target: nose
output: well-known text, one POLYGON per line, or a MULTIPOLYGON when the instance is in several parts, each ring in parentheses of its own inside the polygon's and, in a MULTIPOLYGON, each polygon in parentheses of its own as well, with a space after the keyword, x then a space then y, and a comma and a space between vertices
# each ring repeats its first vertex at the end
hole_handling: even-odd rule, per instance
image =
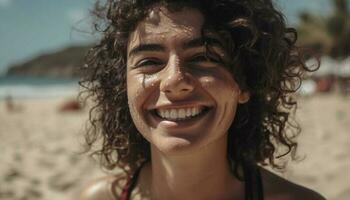
POLYGON ((187 72, 178 59, 174 59, 169 61, 167 66, 165 67, 167 68, 163 76, 162 80, 160 84, 160 91, 166 94, 167 96, 177 98, 175 97, 181 98, 186 96, 191 93, 194 89, 195 88, 193 79, 192 75, 187 72))

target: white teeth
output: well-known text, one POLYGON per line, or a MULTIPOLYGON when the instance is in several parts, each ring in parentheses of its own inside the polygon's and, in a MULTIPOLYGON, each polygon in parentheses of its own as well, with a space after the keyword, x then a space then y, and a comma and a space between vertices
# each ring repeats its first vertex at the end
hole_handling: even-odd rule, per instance
POLYGON ((178 117, 181 118, 185 118, 186 116, 186 114, 185 109, 180 109, 178 112, 178 117))
POLYGON ((170 114, 170 118, 175 119, 173 118, 177 118, 177 111, 175 109, 171 109, 170 114))
POLYGON ((195 114, 199 112, 198 111, 194 106, 192 109, 192 116, 197 115, 195 114))
POLYGON ((156 111, 159 116, 165 119, 178 120, 190 118, 195 116, 199 114, 203 111, 203 108, 201 107, 193 107, 191 108, 170 109, 157 109, 156 111))
POLYGON ((190 117, 192 113, 192 109, 191 108, 187 108, 186 111, 186 117, 190 117))
POLYGON ((169 110, 165 110, 163 115, 160 116, 164 116, 166 118, 170 118, 170 111, 169 110))

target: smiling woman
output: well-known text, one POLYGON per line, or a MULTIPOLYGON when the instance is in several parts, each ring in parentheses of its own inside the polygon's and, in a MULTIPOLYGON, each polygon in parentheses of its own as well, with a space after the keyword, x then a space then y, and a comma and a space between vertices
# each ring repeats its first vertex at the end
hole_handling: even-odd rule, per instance
POLYGON ((135 30, 129 37, 127 65, 127 87, 130 112, 136 127, 145 139, 155 146, 154 150, 158 150, 167 154, 177 154, 206 147, 225 137, 227 130, 232 122, 238 102, 245 103, 248 99, 248 94, 241 92, 233 77, 225 67, 223 59, 228 56, 223 47, 223 43, 213 38, 201 39, 201 30, 204 21, 202 15, 198 10, 186 8, 173 13, 162 7, 157 7, 152 11, 150 16, 138 24, 135 30), (207 46, 211 48, 210 54, 206 52, 205 41, 207 46))
POLYGON ((100 155, 101 163, 108 168, 112 169, 116 167, 123 169, 123 173, 99 179, 92 183, 82 192, 81 199, 298 199, 323 199, 319 194, 283 179, 263 169, 260 165, 270 165, 276 168, 282 168, 276 162, 276 158, 295 151, 297 143, 291 139, 298 133, 298 127, 289 120, 290 113, 297 105, 291 95, 299 86, 303 72, 310 71, 303 62, 300 51, 295 45, 296 35, 294 29, 286 28, 281 14, 275 10, 270 0, 170 1, 147 1, 143 0, 129 1, 110 1, 104 7, 96 6, 96 15, 103 18, 108 25, 103 32, 104 36, 99 44, 92 49, 87 56, 86 76, 81 83, 95 98, 96 105, 92 110, 90 117, 92 125, 87 134, 87 142, 90 147, 102 135, 102 148, 94 153, 100 155), (281 147, 288 152, 278 155, 281 147))

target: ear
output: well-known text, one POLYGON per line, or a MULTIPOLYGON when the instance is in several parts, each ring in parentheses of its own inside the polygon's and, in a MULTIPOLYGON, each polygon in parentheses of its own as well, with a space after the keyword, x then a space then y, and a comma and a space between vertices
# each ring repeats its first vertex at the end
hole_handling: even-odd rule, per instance
POLYGON ((250 97, 250 93, 247 91, 243 91, 243 93, 240 89, 239 92, 238 99, 238 103, 243 104, 249 101, 250 97))

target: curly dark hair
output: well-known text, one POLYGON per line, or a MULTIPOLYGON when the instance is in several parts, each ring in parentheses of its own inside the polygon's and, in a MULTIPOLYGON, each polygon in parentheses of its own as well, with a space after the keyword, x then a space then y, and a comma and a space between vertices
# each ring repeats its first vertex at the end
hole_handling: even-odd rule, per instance
POLYGON ((96 3, 92 13, 96 18, 95 28, 103 34, 99 43, 90 49, 86 57, 86 64, 84 68, 84 75, 80 83, 94 99, 94 106, 90 111, 90 126, 85 137, 90 150, 95 142, 101 139, 102 147, 92 152, 100 156, 102 165, 109 169, 119 167, 129 174, 133 172, 141 163, 150 159, 150 145, 138 132, 132 121, 128 105, 126 83, 127 46, 129 35, 136 27, 138 22, 145 18, 155 4, 167 7, 173 13, 185 7, 198 9, 204 15, 205 23, 202 29, 214 31, 224 38, 228 45, 226 49, 231 56, 231 61, 226 65, 242 89, 250 93, 250 99, 247 103, 238 105, 235 119, 228 131, 228 158, 233 164, 233 171, 238 178, 238 169, 246 163, 253 164, 270 165, 274 168, 283 169, 284 165, 275 160, 290 153, 293 159, 297 144, 294 139, 301 132, 298 124, 290 117, 297 105, 294 94, 301 84, 302 79, 305 73, 314 70, 304 64, 302 49, 296 46, 297 34, 294 28, 287 28, 283 15, 274 6, 272 0, 108 0, 103 3, 96 3))

